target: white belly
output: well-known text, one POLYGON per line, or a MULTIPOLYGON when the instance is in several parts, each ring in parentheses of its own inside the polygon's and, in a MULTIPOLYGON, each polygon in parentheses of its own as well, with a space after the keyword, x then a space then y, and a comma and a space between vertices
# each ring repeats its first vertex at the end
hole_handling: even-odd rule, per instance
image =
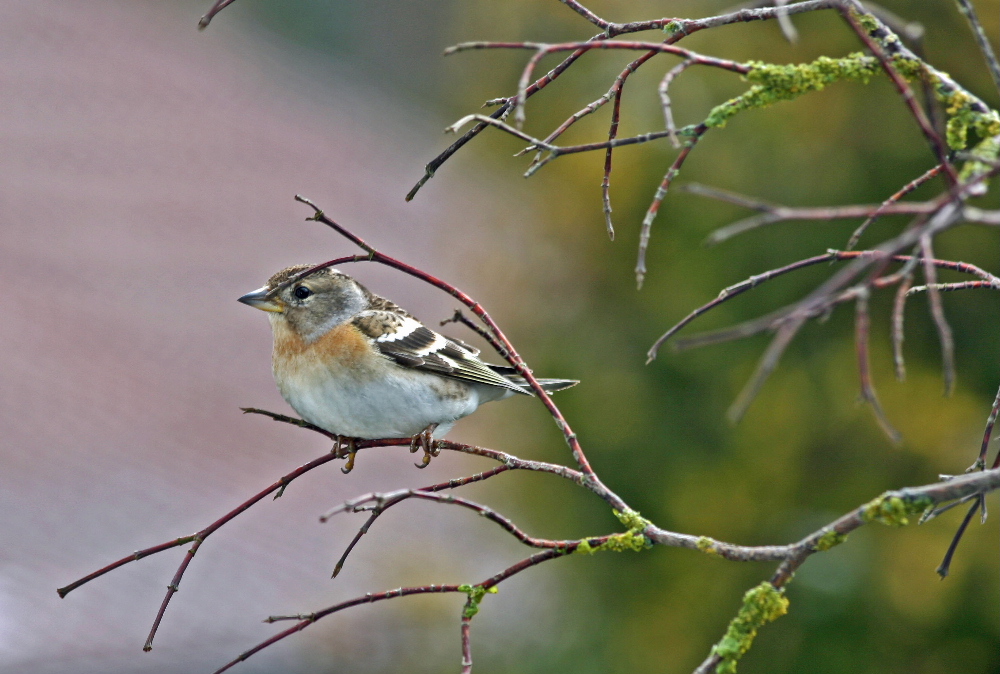
MULTIPOLYGON (((478 387, 466 383, 400 367, 385 361, 384 368, 391 371, 391 376, 372 376, 372 372, 346 373, 340 369, 336 372, 323 368, 308 373, 275 371, 275 379, 284 398, 304 420, 338 435, 363 438, 387 438, 412 437, 434 423, 439 424, 433 436, 441 437, 461 418, 475 411, 480 403, 478 387)), ((390 374, 384 370, 380 375, 390 374)))

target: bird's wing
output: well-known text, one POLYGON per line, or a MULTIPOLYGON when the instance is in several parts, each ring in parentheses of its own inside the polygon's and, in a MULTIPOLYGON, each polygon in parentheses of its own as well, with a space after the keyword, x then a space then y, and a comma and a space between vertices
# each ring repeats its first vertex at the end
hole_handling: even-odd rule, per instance
POLYGON ((428 328, 407 314, 383 310, 367 310, 357 315, 352 323, 363 333, 372 339, 381 353, 401 366, 425 371, 452 378, 495 386, 530 395, 530 392, 490 368, 477 357, 478 352, 455 340, 447 338, 428 328))

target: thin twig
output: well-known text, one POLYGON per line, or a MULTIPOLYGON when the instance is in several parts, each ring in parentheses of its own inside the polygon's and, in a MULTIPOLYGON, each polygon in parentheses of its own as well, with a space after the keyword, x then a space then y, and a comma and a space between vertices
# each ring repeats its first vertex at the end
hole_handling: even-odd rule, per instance
POLYGON ((676 55, 694 61, 698 64, 718 68, 745 75, 750 72, 750 66, 730 60, 707 56, 666 43, 623 41, 592 40, 584 42, 552 43, 524 42, 498 42, 482 41, 461 43, 445 49, 445 55, 471 50, 490 49, 524 49, 535 50, 535 54, 528 61, 520 78, 517 95, 514 102, 514 127, 520 129, 525 121, 524 104, 535 67, 545 56, 565 51, 591 51, 596 49, 611 50, 639 50, 676 55))
MULTIPOLYGON (((451 593, 466 592, 460 585, 431 585, 427 586, 400 588, 378 593, 370 593, 329 607, 310 614, 299 616, 273 616, 264 622, 273 622, 289 619, 299 620, 296 624, 251 648, 217 670, 214 674, 220 674, 262 650, 302 630, 323 618, 351 607, 412 595, 432 593, 451 593)), ((535 554, 515 564, 474 586, 487 590, 498 585, 503 581, 537 564, 565 555, 572 550, 550 549, 535 554)))
POLYGON ((998 92, 1000 92, 1000 63, 997 58, 996 54, 978 18, 972 3, 968 0, 956 0, 958 7, 969 23, 978 45, 988 66, 988 68, 998 92))
MULTIPOLYGON (((647 364, 655 360, 662 345, 690 322, 719 305, 767 281, 787 273, 826 262, 856 260, 860 258, 872 258, 877 254, 873 251, 830 251, 826 254, 804 259, 785 266, 756 275, 722 290, 716 298, 689 313, 686 317, 666 331, 652 346, 647 353, 647 364)), ((1000 282, 999 278, 974 265, 965 263, 934 259, 931 263, 937 267, 978 276, 991 284, 1000 282)), ((902 255, 894 255, 889 258, 894 262, 912 264, 917 259, 912 256, 902 255)))
POLYGON ((901 436, 888 419, 880 403, 871 380, 868 342, 870 327, 870 319, 868 311, 868 290, 859 293, 856 302, 855 337, 861 393, 862 399, 869 404, 879 425, 893 443, 898 444, 901 440, 901 436))
MULTIPOLYGON (((538 548, 564 548, 570 545, 573 541, 536 538, 529 535, 517 526, 509 519, 489 507, 467 499, 449 494, 443 494, 417 489, 404 489, 393 492, 368 494, 345 502, 329 510, 320 517, 320 522, 325 522, 337 514, 352 511, 367 503, 375 503, 373 514, 382 512, 391 506, 411 498, 459 506, 473 511, 498 525, 526 546, 538 548)), ((452 488, 446 482, 440 489, 452 488)), ((493 470, 489 477, 503 471, 493 470)))
POLYGON ((917 101, 913 92, 906 80, 894 67, 882 44, 874 37, 877 33, 885 44, 897 46, 901 51, 903 47, 899 40, 892 42, 886 39, 878 31, 890 32, 882 24, 870 34, 860 23, 846 4, 840 11, 841 15, 866 46, 876 57, 900 94, 930 145, 945 173, 950 190, 955 191, 959 182, 958 176, 949 158, 946 145, 917 101))
POLYGON ((494 336, 466 316, 460 309, 456 309, 452 317, 439 322, 441 327, 449 323, 461 323, 473 331, 490 344, 493 349, 505 360, 509 357, 509 352, 498 342, 494 336))
POLYGON ((664 114, 665 123, 669 136, 671 142, 675 149, 680 149, 680 143, 677 137, 675 124, 672 111, 672 105, 668 90, 673 81, 683 72, 695 63, 690 60, 685 60, 667 72, 660 84, 658 89, 664 114))
POLYGON ((959 544, 973 516, 977 510, 984 507, 984 497, 979 495, 966 514, 959 526, 947 550, 943 559, 936 572, 942 579, 949 575, 951 562, 959 544))
POLYGON ((798 40, 798 33, 787 12, 787 6, 790 0, 778 0, 773 4, 780 9, 777 17, 778 23, 784 36, 790 43, 795 44, 798 40))
POLYGON ((691 136, 671 165, 657 189, 641 225, 637 262, 635 270, 637 286, 641 290, 647 271, 646 264, 646 258, 651 232, 652 225, 671 184, 679 172, 683 164, 697 143, 709 128, 702 122, 694 128, 691 136))
MULTIPOLYGON (((407 491, 418 491, 424 493, 431 493, 447 489, 451 489, 482 481, 501 473, 512 469, 505 465, 501 465, 471 476, 451 479, 445 482, 415 490, 407 490, 401 495, 391 498, 387 495, 370 494, 365 498, 353 500, 358 503, 352 507, 356 512, 361 504, 374 500, 376 505, 371 508, 371 514, 359 530, 336 563, 331 577, 337 577, 349 556, 364 535, 368 533, 374 521, 390 507, 408 498, 407 491)), ((320 521, 324 522, 334 513, 328 513, 321 516, 320 521)))
POLYGON ((907 184, 883 202, 878 209, 870 215, 852 234, 846 245, 847 250, 852 250, 861 237, 870 225, 883 215, 890 206, 928 181, 939 174, 943 167, 939 163, 917 178, 907 184))
POLYGON ((948 292, 969 289, 982 288, 986 288, 995 290, 1000 289, 996 284, 986 281, 969 281, 967 282, 943 283, 936 283, 912 287, 908 290, 907 295, 911 295, 916 293, 929 291, 948 292))
MULTIPOLYGON (((458 288, 421 270, 382 253, 367 245, 358 237, 328 218, 323 211, 306 198, 296 196, 297 200, 310 206, 315 212, 308 220, 313 220, 327 225, 356 243, 369 252, 367 260, 391 267, 417 278, 453 296, 472 311, 486 326, 508 353, 507 361, 527 383, 546 408, 563 435, 574 459, 590 488, 596 490, 614 508, 622 512, 627 508, 625 502, 616 494, 605 486, 594 472, 575 433, 562 413, 539 383, 501 329, 480 304, 458 288)), ((361 260, 340 258, 346 262, 356 262, 361 260)))
POLYGON ((234 2, 236 0, 217 0, 208 11, 199 21, 198 26, 199 30, 205 29, 210 23, 216 14, 234 2))
POLYGON ((1000 414, 1000 390, 999 388, 987 421, 979 455, 975 463, 969 470, 982 469, 985 465, 986 457, 993 430, 997 419, 1000 414))
POLYGON ((892 326, 891 335, 895 375, 898 381, 904 381, 906 375, 903 351, 904 333, 905 303, 908 295, 908 291, 912 284, 912 273, 907 273, 897 288, 894 300, 891 321, 892 326))
MULTIPOLYGON (((617 77, 611 90, 613 99, 612 116, 608 136, 609 142, 614 141, 617 136, 619 126, 621 109, 621 99, 626 80, 639 67, 656 55, 657 51, 649 51, 629 64, 617 77)), ((607 232, 610 239, 614 240, 615 232, 611 216, 612 210, 610 196, 610 180, 612 169, 614 147, 609 146, 606 151, 604 171, 602 182, 602 202, 607 232)))
POLYGON ((945 395, 949 395, 953 392, 955 376, 954 349, 954 341, 951 329, 944 314, 943 305, 937 285, 936 267, 928 261, 934 258, 930 234, 924 234, 920 239, 920 243, 924 260, 923 265, 931 313, 938 333, 941 349, 945 395))
POLYGON ((461 639, 462 649, 461 674, 471 674, 472 670, 472 666, 471 637, 470 632, 472 616, 468 615, 471 608, 471 596, 467 601, 463 611, 463 615, 461 621, 461 639))

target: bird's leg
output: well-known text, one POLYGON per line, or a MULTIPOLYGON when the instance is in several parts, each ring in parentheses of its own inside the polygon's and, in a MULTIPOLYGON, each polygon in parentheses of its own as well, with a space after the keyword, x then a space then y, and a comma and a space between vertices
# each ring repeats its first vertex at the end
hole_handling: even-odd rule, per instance
POLYGON ((416 452, 418 448, 423 449, 424 453, 421 463, 414 464, 419 468, 425 468, 430 462, 431 458, 439 455, 440 451, 433 437, 433 433, 439 424, 435 423, 431 423, 419 433, 411 438, 410 449, 411 453, 416 452))
POLYGON ((332 451, 338 454, 345 443, 348 450, 348 456, 346 464, 341 469, 344 474, 350 473, 353 469, 355 464, 355 458, 357 451, 355 438, 337 435, 336 443, 332 451))

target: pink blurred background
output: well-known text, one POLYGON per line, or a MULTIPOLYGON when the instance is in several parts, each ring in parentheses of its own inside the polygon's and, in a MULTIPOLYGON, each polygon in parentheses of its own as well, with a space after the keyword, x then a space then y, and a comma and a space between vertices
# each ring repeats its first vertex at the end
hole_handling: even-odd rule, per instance
MULTIPOLYGON (((487 189, 500 178, 483 171, 453 171, 408 205, 402 197, 441 143, 438 133, 448 121, 388 99, 349 73, 311 71, 308 55, 280 53, 232 21, 218 21, 204 34, 194 28, 208 2, 9 0, 0 5, 0 281, 6 289, 0 341, 8 351, 0 365, 0 671, 42 674, 210 671, 276 630, 259 621, 270 614, 314 610, 360 593, 412 583, 477 581, 523 555, 515 545, 468 515, 427 504, 398 509, 379 522, 334 582, 328 576, 361 515, 320 526, 315 515, 358 493, 425 484, 482 469, 484 463, 445 456, 419 475, 409 455, 396 449, 364 453, 350 477, 331 464, 295 482, 280 501, 264 501, 208 541, 180 585, 149 655, 139 650, 183 548, 132 564, 58 599, 54 589, 136 549, 196 531, 282 474, 326 451, 328 443, 307 432, 239 414, 240 405, 289 411, 274 389, 269 366, 270 332, 263 316, 234 301, 280 267, 354 252, 346 242, 304 218, 309 211, 291 198, 302 192, 375 245, 448 278, 501 309, 514 301, 509 284, 531 245, 505 226, 527 212, 523 205, 494 202, 487 189), (475 246, 462 233, 476 231, 475 246)), ((457 664, 460 597, 405 600, 336 617, 246 662, 237 671, 437 671, 457 664)), ((516 637, 529 647, 543 637, 531 628, 552 614, 541 588, 559 581, 541 570, 507 586, 480 624, 499 643, 516 637), (517 603, 517 622, 505 620, 503 607, 517 603)), ((449 316, 455 302, 396 273, 369 268, 355 270, 367 284, 431 321, 449 316)), ((490 410, 483 425, 466 421, 452 436, 485 442, 503 417, 490 410)))

